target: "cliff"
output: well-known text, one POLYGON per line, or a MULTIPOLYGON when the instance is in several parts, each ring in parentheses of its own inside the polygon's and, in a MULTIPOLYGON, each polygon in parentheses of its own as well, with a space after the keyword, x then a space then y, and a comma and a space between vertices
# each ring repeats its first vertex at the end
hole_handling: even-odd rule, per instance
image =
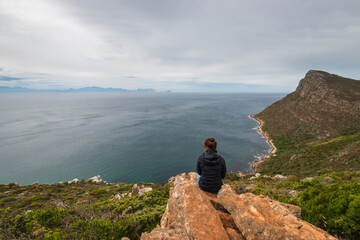
POLYGON ((316 175, 317 171, 327 168, 337 171, 360 169, 360 81, 346 78, 321 71, 310 70, 300 82, 296 90, 279 101, 271 105, 261 112, 254 116, 264 122, 262 129, 273 141, 278 150, 277 155, 273 156, 257 166, 257 171, 268 174, 294 174, 301 176, 316 175))
POLYGON ((342 134, 348 131, 360 130, 360 81, 350 79, 320 71, 310 70, 300 82, 296 90, 284 98, 268 107, 255 116, 265 121, 265 128, 271 137, 276 137, 281 136, 291 141, 300 141, 306 139, 324 139, 342 134))
POLYGON ((221 240, 232 239, 248 240, 295 239, 336 239, 324 231, 300 219, 301 211, 299 207, 272 200, 263 196, 259 196, 249 193, 238 195, 227 185, 223 186, 218 195, 207 193, 199 189, 196 182, 196 173, 184 173, 170 179, 169 183, 173 186, 170 190, 170 196, 167 204, 166 211, 161 220, 161 225, 156 228, 150 233, 143 233, 141 239, 145 240, 156 239, 217 239, 221 240))

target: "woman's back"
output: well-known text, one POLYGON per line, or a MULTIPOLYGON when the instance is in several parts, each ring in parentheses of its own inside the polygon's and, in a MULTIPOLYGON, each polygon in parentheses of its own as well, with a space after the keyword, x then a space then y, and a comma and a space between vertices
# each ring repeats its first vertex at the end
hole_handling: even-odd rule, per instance
POLYGON ((197 171, 201 177, 199 181, 199 186, 202 190, 214 193, 218 192, 223 184, 222 180, 226 174, 226 167, 224 159, 214 151, 210 150, 199 156, 197 164, 197 171))
POLYGON ((206 152, 199 156, 197 163, 197 171, 200 176, 198 183, 199 186, 202 190, 213 193, 217 193, 220 189, 223 184, 222 180, 226 174, 226 165, 224 160, 221 156, 217 154, 217 143, 214 138, 207 138, 204 142, 204 147, 206 152))

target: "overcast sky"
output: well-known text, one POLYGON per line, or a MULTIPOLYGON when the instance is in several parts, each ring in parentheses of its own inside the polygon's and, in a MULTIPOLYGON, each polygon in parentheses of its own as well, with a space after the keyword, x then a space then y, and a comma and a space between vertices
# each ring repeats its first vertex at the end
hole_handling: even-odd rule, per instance
POLYGON ((119 0, 22 0, 0 0, 0 86, 18 86, 42 89, 75 88, 91 86, 124 88, 128 89, 153 88, 158 91, 169 90, 176 92, 290 92, 295 89, 300 79, 311 69, 321 70, 360 80, 360 0, 303 0, 299 1, 279 0, 246 1, 236 0, 131 0, 127 1, 119 0))

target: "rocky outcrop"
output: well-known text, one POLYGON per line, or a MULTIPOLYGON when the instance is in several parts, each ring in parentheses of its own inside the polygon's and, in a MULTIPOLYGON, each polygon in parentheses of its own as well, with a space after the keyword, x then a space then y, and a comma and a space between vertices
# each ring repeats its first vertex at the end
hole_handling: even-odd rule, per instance
POLYGON ((142 195, 147 192, 149 192, 153 190, 151 187, 138 186, 138 184, 134 184, 130 193, 119 193, 114 196, 115 201, 116 200, 119 200, 125 197, 131 197, 135 196, 142 195))
POLYGON ((95 183, 100 183, 104 182, 100 176, 101 175, 98 175, 93 177, 88 179, 87 181, 95 183))
POLYGON ((310 70, 300 82, 295 92, 299 93, 301 97, 308 98, 312 102, 319 102, 323 101, 330 104, 335 106, 343 111, 351 112, 354 106, 348 105, 353 102, 355 103, 359 100, 360 96, 360 82, 356 80, 349 79, 333 74, 322 71, 310 70), (348 92, 348 95, 343 95, 344 91, 348 92))
POLYGON ((268 107, 260 113, 255 115, 255 117, 265 122, 266 131, 271 138, 281 136, 285 136, 291 140, 314 139, 322 139, 337 136, 350 128, 359 127, 360 115, 360 81, 346 78, 333 74, 321 71, 310 70, 300 82, 295 91, 277 102, 268 107))
POLYGON ((210 202, 211 199, 204 192, 200 191, 196 183, 196 173, 192 173, 188 174, 184 173, 169 179, 169 182, 174 186, 170 191, 170 196, 168 202, 166 211, 161 220, 161 226, 158 227, 150 233, 143 233, 140 239, 215 239, 224 240, 229 239, 226 231, 223 226, 221 219, 217 211, 210 202))
POLYGON ((336 239, 324 231, 300 219, 301 211, 299 207, 293 205, 281 203, 261 196, 256 196, 250 193, 238 195, 227 185, 223 186, 218 195, 207 193, 199 189, 196 183, 196 173, 190 173, 188 174, 184 173, 170 179, 169 183, 173 185, 171 189, 166 211, 162 217, 160 226, 158 226, 150 233, 142 233, 141 240, 160 239, 238 239, 242 240, 265 239, 336 239))
POLYGON ((247 240, 253 240, 288 239, 302 239, 306 240, 319 239, 336 239, 324 231, 300 219, 293 214, 299 215, 300 208, 296 206, 285 204, 260 196, 249 193, 238 195, 228 186, 226 184, 221 190, 218 195, 220 202, 230 213, 240 231, 247 240))

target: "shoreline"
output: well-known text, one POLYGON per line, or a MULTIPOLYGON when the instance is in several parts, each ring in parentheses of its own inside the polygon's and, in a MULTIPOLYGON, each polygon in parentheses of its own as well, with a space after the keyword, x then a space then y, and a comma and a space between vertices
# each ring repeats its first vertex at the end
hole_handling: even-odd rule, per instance
POLYGON ((264 126, 264 121, 261 119, 254 116, 256 115, 250 115, 249 117, 255 120, 259 123, 259 126, 257 127, 257 131, 264 136, 271 149, 270 153, 263 156, 262 156, 260 160, 255 159, 251 166, 251 167, 256 173, 256 168, 258 164, 264 162, 264 161, 272 156, 276 155, 277 148, 275 146, 272 139, 271 139, 266 131, 265 133, 262 129, 263 124, 264 126))

